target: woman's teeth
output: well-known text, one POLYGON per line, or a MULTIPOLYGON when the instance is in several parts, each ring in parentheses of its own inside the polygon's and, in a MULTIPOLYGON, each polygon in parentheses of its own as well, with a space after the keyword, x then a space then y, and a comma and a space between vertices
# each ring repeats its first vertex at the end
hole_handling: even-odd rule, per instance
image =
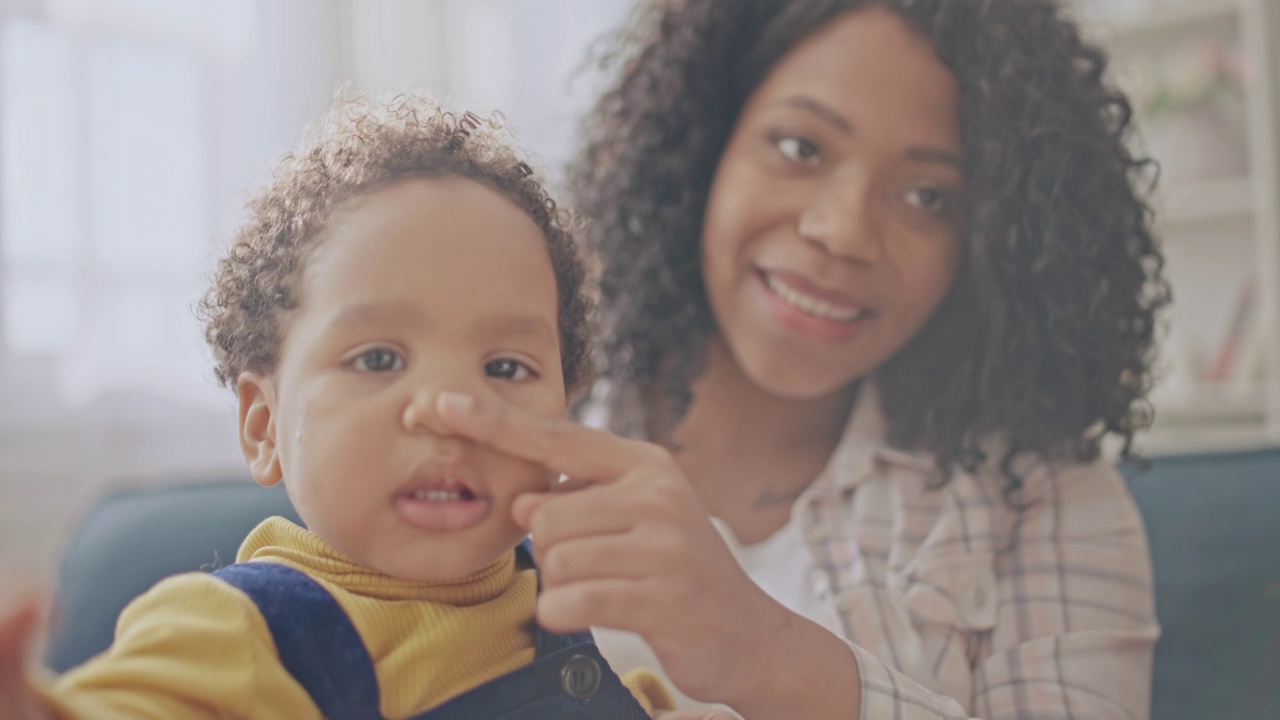
POLYGON ((793 288, 771 275, 766 273, 764 277, 767 285, 771 292, 788 304, 805 313, 819 318, 839 322, 850 323, 860 319, 866 311, 856 308, 839 308, 823 300, 805 294, 793 288))

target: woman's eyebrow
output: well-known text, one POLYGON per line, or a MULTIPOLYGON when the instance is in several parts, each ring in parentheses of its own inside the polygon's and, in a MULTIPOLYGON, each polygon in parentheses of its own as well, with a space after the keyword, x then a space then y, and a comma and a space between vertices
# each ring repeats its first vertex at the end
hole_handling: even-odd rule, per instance
MULTIPOLYGON (((831 106, 811 96, 798 94, 786 98, 774 104, 792 107, 808 113, 823 121, 845 135, 853 135, 853 124, 845 115, 831 106)), ((960 170, 964 167, 963 158, 960 154, 939 148, 918 146, 907 149, 907 157, 918 161, 948 165, 960 170)))
POLYGON ((938 148, 919 146, 912 146, 906 152, 906 156, 911 159, 923 162, 952 166, 958 170, 964 171, 964 158, 959 154, 938 148))
POLYGON ((852 135, 853 129, 852 123, 840 112, 826 103, 807 95, 793 95, 774 104, 793 107, 810 113, 833 127, 845 135, 852 135))

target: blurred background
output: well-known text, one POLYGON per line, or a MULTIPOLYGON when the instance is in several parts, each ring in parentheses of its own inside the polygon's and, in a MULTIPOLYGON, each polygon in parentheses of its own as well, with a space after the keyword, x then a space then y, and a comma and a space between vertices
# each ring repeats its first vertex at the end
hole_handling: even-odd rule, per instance
MULTIPOLYGON (((109 486, 245 474, 235 438, 233 397, 214 383, 194 307, 214 259, 240 218, 243 199, 348 80, 367 90, 427 90, 457 107, 502 110, 519 139, 556 177, 573 150, 576 123, 600 87, 600 78, 584 65, 594 41, 626 20, 632 0, 0 0, 0 579, 48 575, 66 530, 88 500, 109 486)), ((1133 94, 1143 132, 1137 141, 1164 165, 1157 207, 1177 303, 1167 320, 1156 428, 1139 443, 1149 453, 1267 445, 1280 439, 1280 299, 1280 174, 1277 170, 1280 96, 1273 0, 1079 0, 1076 9, 1091 34, 1113 51, 1116 80, 1133 94)))
POLYGON ((520 143, 557 171, 572 153, 574 126, 595 93, 581 68, 592 40, 625 20, 631 0, 1 0, 0 5, 0 578, 48 573, 64 530, 89 499, 111 485, 245 474, 235 434, 233 397, 211 378, 211 359, 193 310, 217 255, 238 224, 246 195, 263 181, 276 158, 295 145, 304 128, 330 106, 337 86, 348 81, 368 90, 426 90, 457 107, 503 110, 520 143))

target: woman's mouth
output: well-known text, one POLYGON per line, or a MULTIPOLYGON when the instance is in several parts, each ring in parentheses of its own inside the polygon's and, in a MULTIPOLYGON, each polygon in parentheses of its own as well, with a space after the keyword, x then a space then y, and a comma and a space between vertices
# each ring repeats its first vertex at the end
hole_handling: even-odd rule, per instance
POLYGON ((822 288, 800 275, 783 271, 761 271, 757 272, 761 290, 760 297, 766 313, 786 331, 827 343, 843 343, 859 333, 875 313, 859 304, 843 293, 822 288))
POLYGON ((796 281, 789 282, 776 274, 762 271, 762 276, 767 287, 776 296, 791 307, 816 318, 843 323, 854 323, 866 314, 866 310, 847 302, 839 304, 807 292, 799 288, 796 281))

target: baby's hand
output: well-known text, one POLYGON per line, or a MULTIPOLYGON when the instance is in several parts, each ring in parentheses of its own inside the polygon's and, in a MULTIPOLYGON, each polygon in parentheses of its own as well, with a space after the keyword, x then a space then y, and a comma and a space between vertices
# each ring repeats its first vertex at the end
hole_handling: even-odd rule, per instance
POLYGON ((36 693, 30 684, 25 671, 29 645, 35 630, 38 616, 37 607, 33 599, 20 604, 16 609, 0 617, 0 720, 52 720, 50 714, 43 709, 36 693))

